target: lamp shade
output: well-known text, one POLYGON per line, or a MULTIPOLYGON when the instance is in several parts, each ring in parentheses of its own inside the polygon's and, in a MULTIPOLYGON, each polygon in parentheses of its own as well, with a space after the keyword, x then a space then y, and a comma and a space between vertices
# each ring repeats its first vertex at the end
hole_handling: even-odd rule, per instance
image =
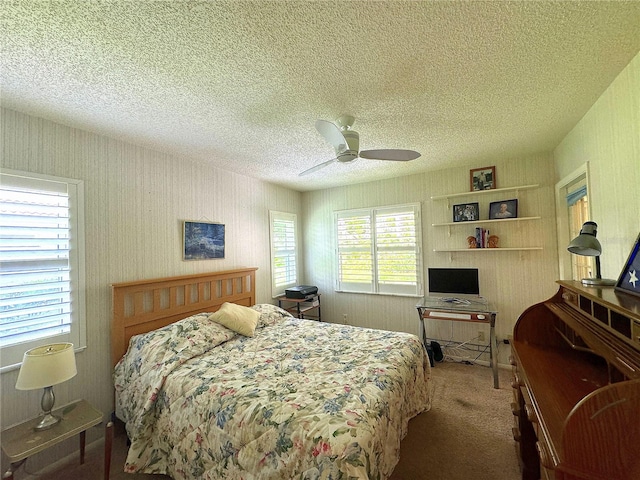
POLYGON ((25 352, 15 388, 19 390, 30 390, 48 387, 64 382, 75 376, 77 372, 76 368, 74 348, 72 343, 56 343, 34 348, 25 352))
POLYGON ((588 221, 584 223, 578 236, 571 241, 567 248, 569 252, 579 255, 588 256, 600 256, 602 249, 600 242, 596 239, 597 229, 597 223, 588 221))

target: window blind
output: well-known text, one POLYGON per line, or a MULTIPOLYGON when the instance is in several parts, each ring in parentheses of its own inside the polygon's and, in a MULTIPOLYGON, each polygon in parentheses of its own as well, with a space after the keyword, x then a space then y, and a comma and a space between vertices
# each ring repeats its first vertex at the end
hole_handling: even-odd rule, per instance
POLYGON ((389 294, 420 295, 422 287, 421 274, 421 228, 419 204, 336 212, 336 220, 338 272, 337 277, 337 290, 345 291, 389 294))
POLYGON ((78 229, 72 204, 77 197, 76 186, 64 182, 2 174, 0 188, 0 273, 2 281, 0 288, 0 346, 3 358, 2 366, 6 366, 8 360, 20 361, 22 353, 44 339, 55 337, 57 341, 72 341, 77 348, 83 346, 78 327, 74 329, 74 303, 77 315, 84 310, 79 304, 80 297, 78 293, 81 262, 77 262, 78 248, 74 248, 74 234, 78 229), (10 346, 17 346, 17 352, 11 353, 10 346))
POLYGON ((417 270, 418 264, 417 253, 418 249, 417 240, 417 230, 415 222, 415 215, 413 211, 381 212, 376 215, 377 261, 379 273, 379 281, 381 285, 415 286, 417 279, 417 270))
POLYGON ((288 287, 296 285, 297 281, 297 244, 296 215, 279 212, 271 212, 271 239, 272 273, 272 288, 274 296, 281 294, 288 287))
POLYGON ((337 254, 338 268, 338 290, 361 292, 374 292, 374 278, 373 273, 374 263, 372 211, 346 211, 337 213, 336 229, 338 250, 337 254))
POLYGON ((0 299, 0 345, 4 346, 44 337, 58 333, 67 333, 70 329, 69 240, 69 212, 67 191, 27 191, 14 187, 4 187, 0 189, 1 198, 0 209, 2 234, 0 240, 0 255, 2 271, 2 293, 0 299))
POLYGON ((566 199, 568 208, 575 205, 578 201, 587 196, 587 189, 586 185, 583 185, 578 188, 567 194, 566 199))

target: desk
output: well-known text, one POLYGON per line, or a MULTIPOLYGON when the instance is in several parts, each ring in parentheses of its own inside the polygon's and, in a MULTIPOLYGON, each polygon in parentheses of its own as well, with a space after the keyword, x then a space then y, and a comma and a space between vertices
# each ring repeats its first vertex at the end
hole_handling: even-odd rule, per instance
POLYGON ((448 302, 443 300, 443 297, 430 297, 428 296, 423 298, 421 302, 416 305, 419 314, 420 324, 420 336, 426 348, 426 335, 425 331, 424 320, 439 320, 472 322, 490 324, 490 339, 489 343, 490 353, 490 362, 493 372, 494 384, 494 388, 499 388, 499 384, 497 354, 497 342, 495 332, 495 324, 497 312, 491 304, 481 299, 476 301, 472 300, 468 304, 448 302))
POLYGON ((2 449, 11 463, 9 470, 3 475, 2 479, 13 479, 13 475, 16 469, 25 462, 27 458, 79 433, 80 445, 80 464, 84 463, 86 430, 102 422, 102 413, 97 410, 84 400, 80 400, 54 410, 52 414, 62 417, 62 421, 47 430, 33 431, 40 419, 36 418, 11 427, 3 431, 1 439, 2 449))

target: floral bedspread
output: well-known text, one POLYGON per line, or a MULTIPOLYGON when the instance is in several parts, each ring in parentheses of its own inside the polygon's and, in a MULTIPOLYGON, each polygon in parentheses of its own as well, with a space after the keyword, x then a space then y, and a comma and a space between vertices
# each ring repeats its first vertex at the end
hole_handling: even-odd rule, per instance
POLYGON ((400 440, 406 435, 409 419, 430 407, 429 362, 419 339, 414 335, 296 319, 285 314, 259 325, 254 337, 245 337, 208 320, 206 314, 198 314, 159 330, 132 338, 127 353, 116 367, 114 377, 116 389, 116 414, 125 422, 131 443, 125 467, 128 472, 163 473, 178 479, 387 479, 399 459, 400 440))

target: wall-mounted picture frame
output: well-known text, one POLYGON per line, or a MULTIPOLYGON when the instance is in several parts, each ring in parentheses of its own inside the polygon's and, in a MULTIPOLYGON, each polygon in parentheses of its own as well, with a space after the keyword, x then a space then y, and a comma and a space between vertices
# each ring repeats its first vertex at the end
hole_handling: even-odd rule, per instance
POLYGON ((453 222, 475 221, 479 220, 479 203, 469 203, 454 205, 453 208, 453 222))
POLYGON ((495 165, 490 167, 484 167, 470 170, 470 185, 471 191, 479 191, 492 189, 496 189, 496 180, 495 165))
POLYGON ((502 219, 517 218, 518 214, 518 199, 509 199, 511 200, 506 200, 491 202, 489 206, 489 220, 498 219, 502 219))
POLYGON ((614 288, 618 291, 635 295, 640 297, 640 233, 635 241, 635 242, 627 260, 614 288))
POLYGON ((219 223, 195 221, 184 221, 183 236, 183 260, 190 260, 220 259, 225 257, 225 225, 219 223))

